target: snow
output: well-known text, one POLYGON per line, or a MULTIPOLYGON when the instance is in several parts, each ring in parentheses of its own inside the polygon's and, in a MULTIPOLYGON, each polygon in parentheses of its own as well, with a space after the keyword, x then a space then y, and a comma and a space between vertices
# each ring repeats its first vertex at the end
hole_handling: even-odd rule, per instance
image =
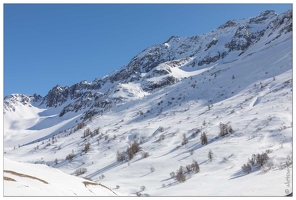
POLYGON ((84 182, 89 180, 69 175, 64 173, 59 170, 43 165, 23 163, 15 162, 8 159, 4 158, 4 177, 6 177, 15 180, 13 181, 9 181, 5 180, 4 189, 4 196, 92 196, 96 195, 107 196, 116 196, 116 194, 111 190, 99 185, 85 185, 84 182))
MULTIPOLYGON (((264 37, 239 56, 239 51, 232 52, 222 61, 201 66, 191 64, 195 58, 183 59, 176 53, 175 66, 168 62, 159 64, 155 69, 168 70, 168 74, 149 77, 153 72, 142 73, 142 80, 125 83, 116 83, 106 82, 102 89, 94 92, 104 93, 108 92, 109 98, 122 98, 121 102, 86 121, 82 129, 73 131, 85 110, 67 113, 62 117, 57 116, 62 108, 41 108, 37 106, 16 106, 15 112, 7 112, 4 116, 4 170, 10 170, 47 180, 48 185, 28 178, 13 176, 8 173, 3 173, 18 182, 4 181, 4 195, 13 196, 51 196, 86 196, 91 195, 102 196, 115 195, 109 190, 98 186, 85 187, 82 183, 84 177, 110 188, 119 196, 136 196, 138 191, 143 196, 286 196, 288 190, 292 192, 292 167, 284 165, 292 159, 292 34, 287 33, 269 43, 276 36, 264 37), (189 175, 184 183, 180 183, 170 176, 170 172, 175 172, 179 167, 191 164, 194 159, 200 166, 200 173, 189 175), (117 152, 124 152, 133 140, 138 140, 143 151, 151 155, 143 159, 140 151, 129 161, 117 162, 116 157, 117 152), (269 162, 262 167, 253 166, 250 174, 243 173, 241 167, 255 154, 268 152, 269 162), (146 81, 160 81, 167 76, 176 77, 179 81, 174 84, 149 92, 142 90, 142 84, 146 81), (218 135, 220 123, 231 125, 235 133, 223 137, 218 135), (81 138, 88 127, 92 131, 100 127, 100 133, 92 137, 81 138), (209 144, 203 146, 200 141, 201 132, 206 132, 209 144), (87 169, 86 173, 78 177, 74 176, 74 171, 82 167, 87 169), (82 151, 87 141, 91 144, 88 152, 82 151), (71 153, 75 154, 72 161, 64 159, 71 153), (186 145, 181 144, 184 133, 188 141, 186 145), (209 162, 208 153, 211 149, 214 159, 209 162), (201 129, 200 133, 194 136, 195 129, 201 129), (145 186, 146 190, 140 191, 141 186, 145 186), (156 171, 151 171, 152 166, 156 171)), ((219 30, 200 36, 202 42, 192 49, 198 50, 199 46, 205 47, 214 37, 219 41, 213 51, 220 51, 221 45, 232 37, 234 27, 219 30), (218 31, 226 33, 221 37, 216 37, 218 31)), ((179 44, 190 39, 176 37, 164 45, 173 52, 178 52, 179 44)), ((160 45, 156 45, 141 52, 138 56, 144 55, 160 45)), ((259 30, 259 24, 249 29, 259 30)), ((209 52, 201 52, 201 58, 209 52)), ((188 56, 190 52, 183 56, 188 56)))

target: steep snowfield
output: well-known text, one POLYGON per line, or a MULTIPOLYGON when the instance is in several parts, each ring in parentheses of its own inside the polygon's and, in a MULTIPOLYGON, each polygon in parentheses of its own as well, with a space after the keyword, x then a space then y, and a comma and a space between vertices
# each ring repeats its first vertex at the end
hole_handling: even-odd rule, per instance
MULTIPOLYGON (((5 165, 21 173, 27 173, 17 164, 8 160, 47 165, 42 167, 52 173, 60 173, 55 168, 73 176, 76 169, 86 168, 87 172, 79 176, 104 184, 118 195, 128 196, 285 196, 292 191, 292 172, 291 168, 292 150, 292 32, 275 37, 278 30, 267 36, 273 29, 267 29, 264 37, 243 51, 239 57, 237 51, 232 51, 227 60, 221 59, 215 62, 200 66, 191 59, 181 59, 162 63, 147 73, 142 69, 135 76, 143 78, 127 83, 108 82, 100 89, 92 92, 107 93, 112 101, 100 95, 106 106, 99 113, 85 120, 81 129, 76 128, 86 108, 76 112, 66 112, 62 117, 58 116, 63 106, 42 108, 21 106, 16 107, 14 112, 7 112, 4 116, 4 147, 5 165), (190 165, 195 160, 199 164, 200 172, 186 175, 186 181, 182 183, 176 181, 175 177, 171 177, 171 173, 177 171, 180 167, 190 165), (242 167, 253 155, 267 153, 269 160, 262 166, 252 166, 249 174, 243 172, 242 167), (117 154, 125 151, 136 139, 140 144, 141 150, 129 161, 117 161, 117 154), (177 82, 154 88, 152 93, 143 89, 147 84, 169 82, 168 77, 175 77, 177 82), (231 125, 235 133, 219 136, 219 123, 231 125), (209 142, 205 145, 201 144, 200 135, 205 132, 209 142), (99 133, 92 136, 84 137, 88 128, 93 134, 99 127, 99 133), (213 160, 209 161, 208 154, 211 149, 213 153, 213 160), (143 152, 149 152, 148 158, 141 157, 143 152), (90 149, 84 152, 86 143, 90 143, 90 149), (74 154, 72 161, 65 158, 70 154, 74 154), (188 142, 182 146, 184 136, 188 142)), ((54 193, 53 188, 42 190, 44 195, 51 194, 68 196, 89 194, 87 187, 82 190, 77 180, 77 188, 67 188, 65 193, 54 193)), ((17 194, 26 196, 22 192, 27 189, 33 192, 33 186, 25 188, 12 182, 4 181, 4 193, 13 196, 17 194)), ((230 39, 234 34, 232 27, 221 30, 214 31, 207 35, 200 36, 203 40, 216 38, 216 32, 225 32, 224 39, 218 38, 218 43, 230 39), (231 33, 231 37, 226 35, 227 31, 231 33)), ((181 50, 173 46, 182 39, 174 37, 164 44, 175 52, 181 50)), ((255 34, 261 24, 254 24, 249 30, 255 34)), ((108 194, 92 188, 92 193, 99 196, 108 194)), ((140 53, 139 57, 157 47, 154 45, 140 53)), ((42 179, 52 180, 36 171, 35 175, 42 179)), ((203 57, 209 53, 202 52, 203 57)))

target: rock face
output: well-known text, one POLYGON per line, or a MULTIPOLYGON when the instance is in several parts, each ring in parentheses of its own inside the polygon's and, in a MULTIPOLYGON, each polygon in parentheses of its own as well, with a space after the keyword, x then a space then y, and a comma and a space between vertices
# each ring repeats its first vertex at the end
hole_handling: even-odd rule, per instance
POLYGON ((7 95, 4 99, 3 105, 4 113, 8 112, 15 111, 16 108, 17 110, 17 107, 22 105, 23 106, 34 106, 31 104, 38 104, 38 102, 42 101, 43 97, 35 93, 33 96, 31 96, 24 94, 12 94, 8 96, 7 95))
POLYGON ((151 93, 164 87, 177 83, 181 78, 174 73, 174 68, 185 67, 192 67, 199 68, 208 65, 218 64, 221 62, 231 62, 262 39, 267 40, 266 44, 276 41, 279 37, 292 31, 292 10, 289 10, 279 16, 273 11, 268 10, 255 17, 239 20, 230 20, 216 29, 208 33, 202 35, 190 37, 185 37, 171 36, 167 41, 162 44, 154 45, 145 49, 137 55, 125 66, 101 79, 97 79, 91 82, 82 81, 69 87, 67 86, 63 87, 58 85, 52 88, 45 97, 35 94, 31 96, 20 94, 16 94, 5 97, 4 102, 4 111, 7 112, 15 110, 19 104, 31 106, 33 102, 35 106, 58 107, 62 107, 60 117, 69 112, 77 112, 85 109, 83 119, 102 112, 107 109, 117 104, 124 103, 135 96, 132 90, 128 90, 126 97, 120 96, 123 92, 121 86, 125 84, 137 83, 142 87, 138 89, 144 94, 146 92, 151 93))

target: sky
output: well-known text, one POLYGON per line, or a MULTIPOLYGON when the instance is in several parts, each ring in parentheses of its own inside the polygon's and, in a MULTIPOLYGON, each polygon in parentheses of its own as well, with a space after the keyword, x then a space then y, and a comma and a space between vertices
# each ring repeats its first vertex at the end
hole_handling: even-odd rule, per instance
POLYGON ((128 64, 132 58, 149 46, 165 42, 172 35, 182 37, 200 35, 212 31, 229 20, 253 17, 266 10, 274 10, 279 14, 292 8, 292 4, 4 4, 3 35, 4 64, 3 69, 4 96, 16 93, 32 95, 35 93, 45 96, 51 88, 57 85, 70 86, 83 80, 92 81, 96 78, 100 78, 128 64))

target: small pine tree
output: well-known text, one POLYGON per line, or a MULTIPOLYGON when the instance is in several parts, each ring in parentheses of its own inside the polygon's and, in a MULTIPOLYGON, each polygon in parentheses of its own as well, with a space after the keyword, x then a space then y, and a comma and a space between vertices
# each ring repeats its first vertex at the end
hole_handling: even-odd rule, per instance
POLYGON ((261 154, 257 154, 256 158, 256 162, 259 166, 263 166, 266 162, 267 164, 268 158, 268 157, 267 153, 263 153, 261 154))
POLYGON ((147 188, 145 186, 141 186, 140 191, 143 191, 147 188))
POLYGON ((170 174, 171 178, 174 178, 175 176, 175 172, 171 172, 170 174))
POLYGON ((220 136, 224 136, 228 134, 232 134, 234 131, 231 126, 226 124, 220 123, 219 126, 220 131, 219 134, 220 136))
POLYGON ((156 169, 152 166, 150 169, 151 172, 154 172, 155 170, 156 169))
POLYGON ((181 144, 182 146, 188 143, 188 139, 187 139, 185 134, 183 134, 183 140, 181 144))
POLYGON ((208 154, 208 158, 210 162, 211 161, 213 160, 213 152, 210 150, 208 154))
POLYGON ((202 133, 200 138, 201 142, 202 145, 206 145, 208 142, 208 140, 205 132, 202 133))
POLYGON ((72 161, 74 157, 74 156, 73 152, 72 154, 70 154, 66 156, 66 160, 72 161))
POLYGON ((146 158, 150 156, 149 152, 142 152, 142 158, 146 158))
POLYGON ((245 173, 249 174, 251 172, 252 168, 250 164, 248 162, 247 166, 245 163, 242 167, 242 171, 245 173))
POLYGON ((186 180, 186 179, 185 175, 183 171, 183 167, 181 165, 178 171, 177 169, 176 180, 180 182, 185 182, 186 180))
POLYGON ((197 161, 193 160, 193 163, 191 165, 192 170, 196 173, 198 173, 200 171, 199 164, 198 165, 197 161))
POLYGON ((125 160, 125 156, 124 152, 121 152, 117 151, 117 156, 116 157, 118 162, 121 162, 125 160))
POLYGON ((206 121, 204 120, 202 124, 204 127, 206 125, 206 121))
POLYGON ((135 141, 131 144, 130 143, 130 147, 127 148, 127 153, 130 161, 134 156, 135 154, 141 150, 140 144, 139 144, 137 140, 133 140, 135 141))
POLYGON ((90 148, 90 143, 89 142, 85 144, 83 152, 84 151, 86 154, 90 148))

